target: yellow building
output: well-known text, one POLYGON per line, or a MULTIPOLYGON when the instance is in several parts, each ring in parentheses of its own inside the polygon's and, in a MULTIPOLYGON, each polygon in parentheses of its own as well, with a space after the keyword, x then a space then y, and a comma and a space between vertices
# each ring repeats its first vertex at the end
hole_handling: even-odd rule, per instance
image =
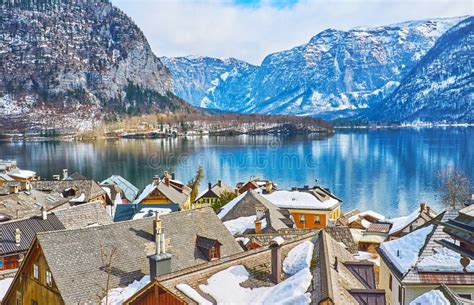
POLYGON ((219 180, 217 183, 212 186, 210 182, 208 185, 208 188, 199 194, 193 204, 194 208, 199 208, 209 206, 211 206, 219 201, 222 194, 226 193, 234 193, 236 190, 219 180))
POLYGON ((183 210, 187 210, 191 209, 190 194, 190 188, 180 182, 167 177, 165 172, 165 176, 162 180, 159 176, 155 176, 152 183, 148 185, 134 202, 134 204, 154 204, 163 205, 164 208, 170 208, 174 211, 178 209, 183 210))

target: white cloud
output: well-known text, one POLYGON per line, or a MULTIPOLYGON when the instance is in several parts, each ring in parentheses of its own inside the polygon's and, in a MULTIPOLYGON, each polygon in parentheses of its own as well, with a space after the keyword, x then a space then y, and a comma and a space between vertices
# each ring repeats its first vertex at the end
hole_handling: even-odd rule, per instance
POLYGON ((473 14, 473 0, 371 0, 365 1, 349 0, 302 0, 294 5, 279 8, 271 5, 269 0, 258 6, 236 5, 228 1, 206 0, 111 0, 119 7, 132 17, 145 34, 157 56, 205 55, 215 57, 233 57, 245 60, 258 65, 267 54, 291 48, 309 41, 312 36, 327 28, 348 29, 357 26, 368 26, 381 25, 409 20, 438 17, 447 17, 473 14))

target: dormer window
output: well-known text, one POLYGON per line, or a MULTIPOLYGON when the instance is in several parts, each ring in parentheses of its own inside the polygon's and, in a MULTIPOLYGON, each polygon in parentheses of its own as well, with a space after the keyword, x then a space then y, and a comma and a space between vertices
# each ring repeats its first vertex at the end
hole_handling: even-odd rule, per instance
POLYGON ((217 240, 216 239, 212 239, 198 235, 196 238, 196 246, 198 250, 202 253, 205 258, 209 261, 215 260, 220 258, 221 253, 220 248, 222 244, 217 240))

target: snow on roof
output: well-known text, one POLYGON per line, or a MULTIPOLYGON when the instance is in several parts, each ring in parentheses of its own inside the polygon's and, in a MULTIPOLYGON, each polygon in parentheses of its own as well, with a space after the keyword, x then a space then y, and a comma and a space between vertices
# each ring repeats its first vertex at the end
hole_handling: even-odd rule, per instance
POLYGON ((353 256, 358 260, 362 260, 360 261, 366 260, 372 262, 378 266, 380 266, 380 258, 379 256, 375 254, 376 257, 374 257, 374 254, 369 252, 362 251, 358 251, 358 254, 353 256))
POLYGON ((389 232, 389 234, 393 234, 403 229, 415 220, 417 219, 417 218, 420 214, 420 209, 418 208, 410 214, 406 216, 399 217, 391 219, 385 219, 384 222, 392 223, 392 226, 389 232))
POLYGON ((376 212, 372 211, 373 210, 369 210, 361 213, 358 214, 363 217, 365 216, 369 216, 380 220, 384 220, 385 218, 385 216, 376 212))
POLYGON ((156 187, 156 185, 152 183, 150 184, 148 184, 138 198, 132 203, 137 204, 138 204, 142 202, 156 187))
POLYGON ((329 199, 322 202, 313 195, 309 193, 305 192, 295 191, 276 191, 270 194, 262 195, 268 200, 276 206, 280 208, 308 209, 325 210, 331 209, 338 205, 339 201, 331 197, 329 199))
POLYGON ((157 212, 159 214, 157 215, 162 215, 171 213, 172 211, 171 209, 167 208, 143 208, 137 213, 133 216, 132 220, 154 217, 157 212))
POLYGON ((433 224, 416 230, 400 238, 391 241, 385 242, 380 245, 380 249, 385 253, 397 270, 403 274, 409 270, 417 260, 421 249, 424 245, 428 236, 433 230, 433 224))
POLYGON ((197 291, 187 284, 179 284, 175 286, 177 289, 196 302, 200 305, 211 305, 213 304, 200 295, 197 291))
POLYGON ((284 238, 281 236, 277 236, 275 237, 271 240, 271 241, 277 244, 278 245, 282 245, 284 242, 284 238))
POLYGON ((200 289, 214 298, 217 304, 237 304, 244 305, 248 304, 257 305, 271 304, 280 305, 284 304, 305 305, 311 303, 310 294, 306 292, 311 283, 312 275, 308 268, 304 268, 299 272, 287 279, 272 287, 244 288, 240 284, 249 279, 249 274, 243 265, 236 265, 215 274, 208 279, 206 285, 199 285, 200 289))
MULTIPOLYGON (((238 234, 242 234, 248 229, 254 229, 255 227, 255 223, 256 217, 257 216, 254 215, 246 217, 241 217, 231 220, 223 222, 223 223, 230 232, 234 235, 238 234)), ((261 220, 261 228, 263 229, 267 226, 267 222, 265 218, 261 220)))
POLYGON ((19 178, 28 179, 33 177, 36 176, 36 172, 28 170, 24 170, 17 168, 7 173, 10 176, 18 177, 19 178))
POLYGON ((450 305, 449 299, 448 301, 441 291, 437 290, 431 290, 421 295, 415 299, 411 302, 410 301, 410 305, 450 305))
POLYGON ((137 187, 136 187, 124 178, 119 175, 113 175, 100 183, 103 184, 114 184, 120 187, 124 193, 126 198, 131 202, 137 195, 139 191, 137 187))
POLYGON ((2 300, 11 284, 14 278, 7 278, 0 280, 0 300, 2 300))
MULTIPOLYGON (((141 280, 137 281, 136 280, 132 283, 125 287, 114 288, 109 291, 108 298, 108 305, 119 305, 123 304, 123 302, 129 298, 145 286, 150 282, 150 277, 147 275, 142 278, 141 280)), ((105 296, 102 300, 101 305, 105 305, 106 303, 105 296)))
POLYGON ((241 200, 246 194, 248 192, 244 192, 229 202, 225 205, 223 207, 217 216, 221 219, 226 216, 228 212, 234 208, 241 200))
POLYGON ((68 201, 73 202, 84 202, 86 198, 84 193, 81 193, 81 195, 77 197, 70 200, 68 201))
MULTIPOLYGON (((461 256, 460 254, 447 248, 443 247, 432 248, 434 254, 430 256, 423 257, 417 265, 418 271, 431 272, 463 272, 463 267, 460 262, 461 256)), ((467 272, 474 272, 474 264, 472 263, 467 266, 467 272)))
POLYGON ((283 271, 289 275, 293 275, 305 268, 309 268, 311 261, 313 253, 314 245, 311 241, 304 241, 289 251, 289 252, 283 263, 283 271))

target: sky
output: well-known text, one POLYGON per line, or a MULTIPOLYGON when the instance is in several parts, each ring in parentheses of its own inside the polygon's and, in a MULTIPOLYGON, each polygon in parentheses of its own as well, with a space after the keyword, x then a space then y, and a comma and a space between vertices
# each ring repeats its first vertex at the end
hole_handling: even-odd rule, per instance
POLYGON ((366 27, 390 24, 403 21, 429 18, 474 15, 474 0, 112 0, 112 2, 130 16, 145 34, 156 56, 177 56, 196 55, 223 58, 233 57, 259 65, 266 55, 291 48, 306 43, 315 35, 321 31, 330 28, 345 30, 358 26, 366 27))

